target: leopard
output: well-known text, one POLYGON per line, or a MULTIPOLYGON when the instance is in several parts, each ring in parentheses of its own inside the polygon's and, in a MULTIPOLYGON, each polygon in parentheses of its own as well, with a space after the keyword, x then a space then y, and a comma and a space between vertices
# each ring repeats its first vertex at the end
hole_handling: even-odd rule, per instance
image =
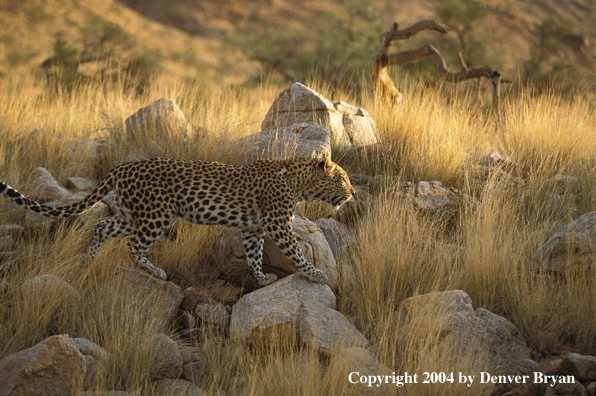
POLYGON ((93 230, 90 241, 80 261, 80 266, 84 268, 94 259, 103 243, 110 238, 128 237, 127 248, 130 257, 135 265, 158 279, 166 280, 166 273, 151 263, 147 257, 148 250, 178 218, 197 224, 239 227, 250 273, 257 287, 263 287, 277 281, 277 275, 263 273, 262 265, 264 237, 267 233, 283 253, 306 278, 316 283, 325 283, 329 280, 325 272, 316 268, 305 257, 291 227, 297 204, 306 201, 322 201, 336 210, 349 201, 356 192, 346 172, 329 157, 321 158, 295 158, 283 160, 261 159, 249 165, 241 166, 203 160, 198 161, 163 158, 143 159, 122 164, 109 172, 85 198, 67 205, 56 207, 29 199, 15 189, 0 181, 0 195, 28 210, 50 217, 68 217, 78 215, 89 209, 112 191, 116 194, 114 216, 98 221, 93 230))

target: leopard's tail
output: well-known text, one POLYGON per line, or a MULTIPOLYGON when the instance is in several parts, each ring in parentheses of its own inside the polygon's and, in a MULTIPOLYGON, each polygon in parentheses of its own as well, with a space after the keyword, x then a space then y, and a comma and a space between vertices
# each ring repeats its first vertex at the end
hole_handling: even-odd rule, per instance
POLYGON ((68 205, 58 207, 54 207, 34 201, 22 195, 19 191, 0 181, 0 194, 26 209, 50 217, 67 217, 79 214, 83 212, 91 207, 109 193, 114 187, 114 173, 113 171, 104 177, 91 193, 83 199, 68 205))

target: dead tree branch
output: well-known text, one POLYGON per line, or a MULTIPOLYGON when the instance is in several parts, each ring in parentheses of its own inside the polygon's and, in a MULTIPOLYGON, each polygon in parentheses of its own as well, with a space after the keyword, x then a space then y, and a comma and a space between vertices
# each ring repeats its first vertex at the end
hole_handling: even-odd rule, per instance
POLYGON ((461 71, 457 73, 449 72, 442 56, 432 45, 426 45, 417 49, 388 55, 393 41, 407 39, 422 31, 433 30, 445 34, 449 32, 449 28, 434 21, 423 21, 403 30, 398 30, 398 24, 394 23, 391 30, 380 36, 381 48, 372 58, 372 79, 375 90, 384 96, 388 96, 391 100, 399 103, 403 102, 403 95, 395 85, 387 72, 387 67, 411 62, 428 56, 433 60, 442 79, 449 82, 458 83, 462 81, 484 77, 489 79, 493 86, 493 109, 498 110, 499 88, 500 83, 510 83, 511 81, 502 79, 499 73, 489 68, 468 68, 462 54, 459 54, 462 65, 461 71))

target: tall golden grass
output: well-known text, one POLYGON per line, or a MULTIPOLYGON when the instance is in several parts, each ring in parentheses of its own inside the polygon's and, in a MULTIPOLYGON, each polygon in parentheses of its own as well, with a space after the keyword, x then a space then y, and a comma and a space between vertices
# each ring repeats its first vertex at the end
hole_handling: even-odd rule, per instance
MULTIPOLYGON (((412 216, 402 202, 382 191, 368 211, 353 224, 360 243, 342 254, 338 261, 342 276, 337 294, 339 311, 356 321, 373 344, 379 360, 396 373, 434 371, 472 372, 474 368, 443 361, 436 349, 423 346, 432 344, 433 331, 408 336, 397 346, 392 331, 395 310, 406 297, 435 291, 461 289, 471 295, 475 308, 485 308, 514 322, 538 359, 573 351, 596 355, 596 272, 573 274, 562 279, 535 273, 530 265, 534 253, 551 234, 580 214, 596 210, 596 119, 593 105, 581 99, 567 101, 554 94, 535 96, 519 94, 505 95, 498 126, 493 115, 462 92, 448 87, 426 88, 410 84, 403 106, 391 106, 366 93, 358 98, 336 91, 336 98, 367 108, 378 125, 383 155, 364 158, 356 170, 346 157, 337 161, 353 172, 390 175, 397 183, 403 181, 438 180, 480 200, 482 204, 462 210, 455 227, 447 229, 433 219, 412 216), (493 149, 508 155, 513 161, 506 171, 524 181, 523 187, 511 187, 498 178, 477 178, 473 164, 493 149), (560 174, 578 177, 578 183, 561 187, 552 177, 560 174)), ((164 96, 175 100, 193 126, 204 128, 183 142, 174 138, 149 145, 146 154, 234 162, 233 152, 228 149, 231 141, 260 130, 260 123, 277 94, 286 87, 264 85, 247 91, 208 84, 191 86, 161 77, 144 96, 134 96, 117 87, 78 86, 69 93, 50 94, 33 80, 0 80, 0 178, 26 194, 27 177, 35 167, 45 166, 59 182, 70 176, 97 177, 91 156, 67 143, 69 138, 97 139, 119 143, 118 147, 106 153, 106 164, 115 166, 128 158, 124 146, 124 119, 139 109, 164 96), (32 134, 37 127, 45 132, 32 134)), ((60 225, 52 232, 40 231, 16 240, 16 257, 0 262, 0 275, 7 285, 0 306, 0 358, 22 350, 53 334, 64 333, 91 339, 106 348, 111 355, 91 389, 104 390, 120 389, 143 395, 150 381, 148 337, 164 331, 179 339, 168 324, 130 320, 130 307, 115 303, 117 296, 101 295, 82 304, 69 300, 61 289, 49 287, 40 301, 23 301, 19 287, 25 280, 40 274, 53 274, 67 281, 83 296, 94 296, 99 281, 112 277, 118 265, 131 265, 122 241, 108 241, 88 270, 77 266, 94 225, 78 221, 60 225)), ((207 391, 234 394, 359 394, 363 388, 351 388, 346 375, 329 370, 331 361, 308 349, 298 354, 295 346, 273 345, 268 348, 252 348, 248 344, 225 339, 225 332, 214 335, 213 341, 194 345, 207 355, 207 391)), ((216 250, 223 228, 178 223, 175 235, 154 245, 149 257, 183 287, 210 284, 218 275, 216 250)), ((489 387, 472 390, 444 384, 425 386, 415 384, 400 389, 402 394, 469 394, 490 393, 489 387)), ((24 211, 4 199, 0 203, 0 224, 22 222, 24 211)), ((301 206, 299 213, 313 219, 328 215, 327 209, 315 204, 301 206)), ((314 81, 308 83, 329 98, 332 90, 324 82, 314 81)), ((381 394, 398 392, 392 384, 381 389, 381 394)))

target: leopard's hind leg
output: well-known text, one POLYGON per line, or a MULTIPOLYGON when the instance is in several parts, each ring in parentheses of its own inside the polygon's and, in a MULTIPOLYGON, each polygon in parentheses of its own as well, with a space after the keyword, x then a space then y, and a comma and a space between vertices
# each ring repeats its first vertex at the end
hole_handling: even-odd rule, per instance
POLYGON ((128 217, 120 213, 109 219, 99 221, 95 227, 89 244, 83 256, 80 261, 80 266, 83 267, 87 266, 95 257, 100 247, 107 239, 121 237, 129 235, 134 232, 134 226, 128 217))

